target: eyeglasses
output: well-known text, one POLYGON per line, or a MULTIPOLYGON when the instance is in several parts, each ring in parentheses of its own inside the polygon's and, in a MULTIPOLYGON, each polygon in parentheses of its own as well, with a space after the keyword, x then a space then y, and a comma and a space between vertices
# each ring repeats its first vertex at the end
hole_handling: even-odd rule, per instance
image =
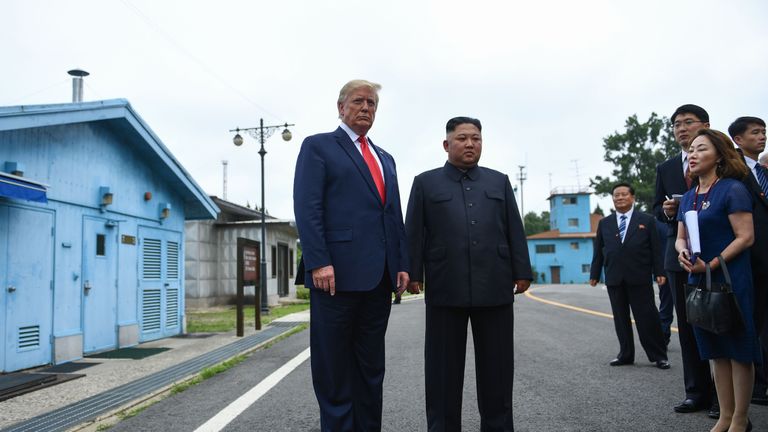
POLYGON ((684 121, 677 121, 672 124, 673 128, 676 129, 681 128, 679 127, 684 126, 687 128, 694 124, 695 123, 703 123, 703 121, 700 121, 688 119, 684 121))

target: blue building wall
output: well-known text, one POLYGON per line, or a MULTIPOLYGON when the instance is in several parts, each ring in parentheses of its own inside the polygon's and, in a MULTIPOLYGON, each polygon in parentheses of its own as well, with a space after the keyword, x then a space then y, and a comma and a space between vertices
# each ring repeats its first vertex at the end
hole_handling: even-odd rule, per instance
POLYGON ((546 239, 528 240, 528 250, 532 265, 539 275, 536 283, 552 283, 552 267, 559 267, 560 277, 560 283, 587 283, 589 279, 589 267, 593 253, 593 238, 578 238, 572 239, 566 238, 564 239, 546 239), (536 253, 536 245, 554 245, 556 253, 536 253), (576 244, 578 248, 573 250, 572 243, 576 244))
POLYGON ((559 193, 555 190, 549 198, 550 204, 550 231, 531 236, 527 240, 528 250, 532 265, 538 274, 536 283, 587 283, 589 279, 589 274, 593 251, 594 234, 591 230, 590 194, 583 189, 575 189, 570 193, 559 193))
POLYGON ((574 194, 561 194, 550 196, 550 230, 558 229, 562 233, 573 233, 586 232, 590 231, 590 194, 580 193, 574 194))
POLYGON ((15 293, 0 289, 0 310, 11 316, 10 308, 33 307, 28 317, 17 319, 41 323, 40 350, 36 357, 33 348, 24 348, 16 334, 21 321, 9 323, 0 318, 0 333, 7 343, 0 343, 0 371, 9 371, 50 363, 60 363, 80 358, 85 353, 112 349, 182 332, 184 301, 183 288, 184 222, 193 212, 198 217, 215 217, 216 207, 194 183, 172 157, 157 139, 125 101, 111 101, 104 106, 95 103, 67 104, 72 108, 52 109, 58 119, 51 121, 45 106, 39 108, 47 117, 12 109, 0 112, 0 172, 11 161, 24 166, 23 176, 48 185, 48 203, 31 202, 0 196, 0 261, 15 252, 39 259, 43 268, 52 267, 51 283, 32 282, 28 274, 14 274, 0 266, 0 283, 12 281, 21 287, 15 293), (41 242, 30 244, 1 236, 4 228, 31 233, 50 229, 52 239, 50 252, 35 250, 41 242), (30 226, 22 221, 26 216, 49 213, 51 226, 30 226), (109 187, 113 203, 101 207, 102 187, 109 187), (162 246, 154 251, 142 237, 163 239, 162 246), (161 207, 170 207, 168 216, 161 219, 161 207), (153 323, 152 332, 141 327, 147 321, 153 323), (162 308, 151 296, 158 293, 162 308), (35 310, 35 303, 51 306, 35 310), (200 203, 194 204, 196 194, 202 196, 200 203), (166 307, 169 300, 177 301, 177 305, 166 307), (29 300, 32 291, 36 300, 29 300), (161 322, 156 332, 155 322, 161 322), (48 324, 50 335, 45 334, 48 324))

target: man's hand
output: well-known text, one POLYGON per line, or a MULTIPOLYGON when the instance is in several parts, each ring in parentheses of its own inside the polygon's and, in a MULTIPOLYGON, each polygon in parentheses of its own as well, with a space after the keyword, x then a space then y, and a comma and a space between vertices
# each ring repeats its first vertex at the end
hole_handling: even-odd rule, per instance
POLYGON ((529 288, 531 284, 530 280, 524 279, 526 280, 517 280, 515 281, 516 287, 516 294, 519 294, 524 292, 529 288))
POLYGON ((315 287, 321 289, 326 292, 330 291, 330 295, 335 295, 335 278, 334 269, 332 265, 321 267, 312 270, 312 275, 313 283, 315 287))
POLYGON ((656 280, 659 286, 664 285, 666 282, 666 277, 664 276, 658 276, 657 275, 656 280))
POLYGON ((589 282, 590 286, 595 287, 597 285, 598 281, 593 279, 590 279, 589 282))
POLYGON ((409 274, 406 272, 398 272, 397 275, 397 292, 396 290, 397 295, 401 295, 405 291, 409 284, 409 274))
POLYGON ((664 201, 662 205, 663 210, 665 215, 668 219, 670 218, 674 219, 676 217, 679 205, 679 201, 673 199, 669 199, 664 201))
POLYGON ((411 281, 408 285, 408 292, 412 294, 419 294, 421 291, 422 287, 421 282, 417 281, 411 281))

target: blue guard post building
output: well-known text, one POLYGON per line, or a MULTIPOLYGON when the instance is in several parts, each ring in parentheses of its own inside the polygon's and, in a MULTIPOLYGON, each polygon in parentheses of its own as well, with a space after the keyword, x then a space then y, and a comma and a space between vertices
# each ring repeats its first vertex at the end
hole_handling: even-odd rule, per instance
POLYGON ((548 199, 550 203, 550 230, 527 237, 528 250, 532 265, 537 273, 537 283, 588 283, 590 268, 593 252, 593 243, 596 233, 597 225, 602 216, 598 214, 590 213, 590 190, 586 187, 560 187, 552 190, 548 199))
POLYGON ((184 332, 184 220, 216 218, 218 209, 125 99, 50 105, 0 107, 0 308, 0 372, 9 372, 51 363, 57 364, 78 359, 87 354, 128 346, 184 332))

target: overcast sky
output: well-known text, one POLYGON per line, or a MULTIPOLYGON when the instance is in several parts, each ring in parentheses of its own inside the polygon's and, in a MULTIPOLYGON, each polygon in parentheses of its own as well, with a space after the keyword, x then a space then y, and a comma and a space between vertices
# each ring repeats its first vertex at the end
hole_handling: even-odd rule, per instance
POLYGON ((336 129, 338 121, 335 103, 340 87, 350 79, 363 78, 383 84, 376 121, 368 136, 396 158, 403 202, 407 200, 413 176, 445 163, 442 143, 446 119, 459 115, 478 117, 483 123, 484 148, 480 164, 509 174, 515 185, 519 165, 525 165, 524 211, 547 211, 549 187, 587 185, 590 177, 609 174, 611 167, 603 162, 602 138, 623 127, 626 117, 636 113, 643 121, 654 111, 667 117, 682 103, 697 103, 709 111, 713 128, 724 130, 740 114, 768 118, 768 58, 766 54, 768 1, 517 1, 393 0, 380 2, 297 0, 267 1, 3 0, 0 10, 0 38, 3 49, 0 89, 1 106, 70 102, 72 93, 68 69, 81 68, 91 73, 85 82, 85 101, 125 97, 208 194, 222 196, 222 160, 229 160, 228 200, 243 204, 260 202, 259 144, 249 136, 242 147, 233 146, 231 128, 256 126, 263 117, 266 124, 295 123, 292 142, 283 142, 278 133, 266 143, 266 209, 274 216, 292 219, 292 184, 296 155, 305 136, 336 129))

